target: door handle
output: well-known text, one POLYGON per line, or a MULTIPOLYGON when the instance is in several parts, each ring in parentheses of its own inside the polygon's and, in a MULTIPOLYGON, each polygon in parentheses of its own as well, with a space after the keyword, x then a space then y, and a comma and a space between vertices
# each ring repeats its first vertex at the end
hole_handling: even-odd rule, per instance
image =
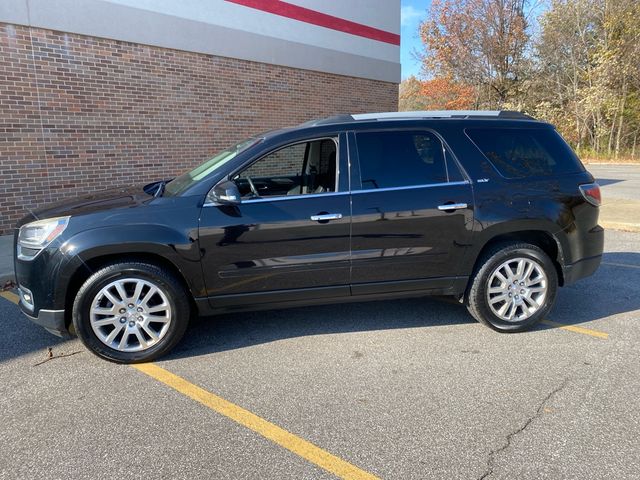
POLYGON ((341 219, 343 214, 339 213, 327 213, 325 214, 319 214, 310 216, 310 220, 314 221, 323 222, 328 222, 326 221, 341 219))
POLYGON ((446 211, 462 209, 466 209, 468 205, 466 204, 468 203, 450 203, 448 204, 440 205, 436 208, 441 211, 446 211))

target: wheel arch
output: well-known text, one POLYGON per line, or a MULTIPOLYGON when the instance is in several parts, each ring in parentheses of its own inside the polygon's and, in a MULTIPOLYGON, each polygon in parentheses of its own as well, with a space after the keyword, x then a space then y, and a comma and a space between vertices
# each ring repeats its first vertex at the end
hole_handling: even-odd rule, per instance
POLYGON ((496 232, 491 235, 487 235, 477 248, 474 258, 475 258, 473 268, 471 272, 471 279, 480 267, 480 263, 485 253, 499 243, 508 243, 523 242, 532 244, 542 249, 550 258, 555 268, 558 275, 558 281, 560 286, 564 286, 564 274, 563 270, 564 262, 564 250, 561 237, 555 235, 546 229, 534 228, 523 228, 525 229, 496 232))
POLYGON ((56 253, 59 257, 55 273, 54 302, 56 308, 68 310, 72 304, 68 301, 76 294, 81 284, 95 271, 110 262, 130 260, 146 261, 165 268, 179 279, 193 298, 201 295, 204 290, 204 283, 200 258, 199 244, 197 240, 197 229, 175 229, 166 225, 150 224, 131 224, 124 228, 120 225, 107 225, 91 229, 83 230, 65 240, 56 253))
POLYGON ((65 306, 65 323, 67 327, 71 324, 71 317, 72 309, 70 308, 80 288, 93 273, 108 265, 116 263, 135 262, 149 263, 169 271, 182 285, 189 294, 188 298, 193 312, 198 311, 195 302, 193 292, 182 271, 172 262, 164 256, 157 253, 145 252, 131 252, 126 254, 116 253, 100 255, 81 261, 70 275, 65 294, 64 302, 65 306))

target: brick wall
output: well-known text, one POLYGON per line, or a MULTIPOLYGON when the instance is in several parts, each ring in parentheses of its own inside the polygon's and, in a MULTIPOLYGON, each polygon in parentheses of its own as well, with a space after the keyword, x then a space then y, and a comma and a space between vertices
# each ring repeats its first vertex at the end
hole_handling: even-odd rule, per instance
POLYGON ((63 198, 94 190, 172 176, 196 165, 226 146, 258 132, 339 113, 397 110, 397 88, 395 84, 160 48, 0 23, 0 234, 9 233, 14 224, 26 211, 63 198))

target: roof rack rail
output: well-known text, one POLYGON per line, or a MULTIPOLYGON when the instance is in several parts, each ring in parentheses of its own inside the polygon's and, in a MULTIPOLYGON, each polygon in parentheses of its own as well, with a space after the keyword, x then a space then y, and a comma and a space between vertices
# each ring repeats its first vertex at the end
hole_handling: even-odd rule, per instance
POLYGON ((454 119, 481 118, 528 120, 535 120, 534 118, 521 112, 505 110, 501 111, 496 110, 492 111, 486 110, 443 110, 441 111, 417 111, 389 112, 354 114, 341 114, 319 119, 310 120, 301 124, 302 127, 308 127, 346 123, 357 121, 403 120, 416 119, 443 119, 447 118, 454 119))
POLYGON ((533 120, 533 117, 517 111, 510 111, 506 110, 502 111, 495 110, 491 111, 487 110, 443 110, 439 111, 415 111, 393 112, 370 113, 350 115, 354 121, 389 120, 416 119, 422 118, 426 119, 443 118, 453 118, 457 119, 474 118, 520 119, 533 120))
POLYGON ((339 114, 341 115, 336 115, 320 119, 316 119, 305 122, 299 126, 307 127, 333 124, 340 123, 351 122, 354 120, 352 115, 346 114, 339 114))

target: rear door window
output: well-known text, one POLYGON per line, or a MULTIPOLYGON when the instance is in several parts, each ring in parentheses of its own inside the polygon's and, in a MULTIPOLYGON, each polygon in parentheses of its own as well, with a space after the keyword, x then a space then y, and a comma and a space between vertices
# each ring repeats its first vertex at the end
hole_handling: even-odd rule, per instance
POLYGON ((504 178, 518 178, 564 174, 583 172, 584 168, 577 157, 571 149, 555 130, 550 129, 498 128, 473 128, 465 130, 467 135, 504 178))
POLYGON ((361 132, 356 134, 362 186, 363 189, 373 189, 425 185, 443 183, 459 180, 463 178, 455 162, 438 137, 429 131, 376 131, 374 132, 361 132))

